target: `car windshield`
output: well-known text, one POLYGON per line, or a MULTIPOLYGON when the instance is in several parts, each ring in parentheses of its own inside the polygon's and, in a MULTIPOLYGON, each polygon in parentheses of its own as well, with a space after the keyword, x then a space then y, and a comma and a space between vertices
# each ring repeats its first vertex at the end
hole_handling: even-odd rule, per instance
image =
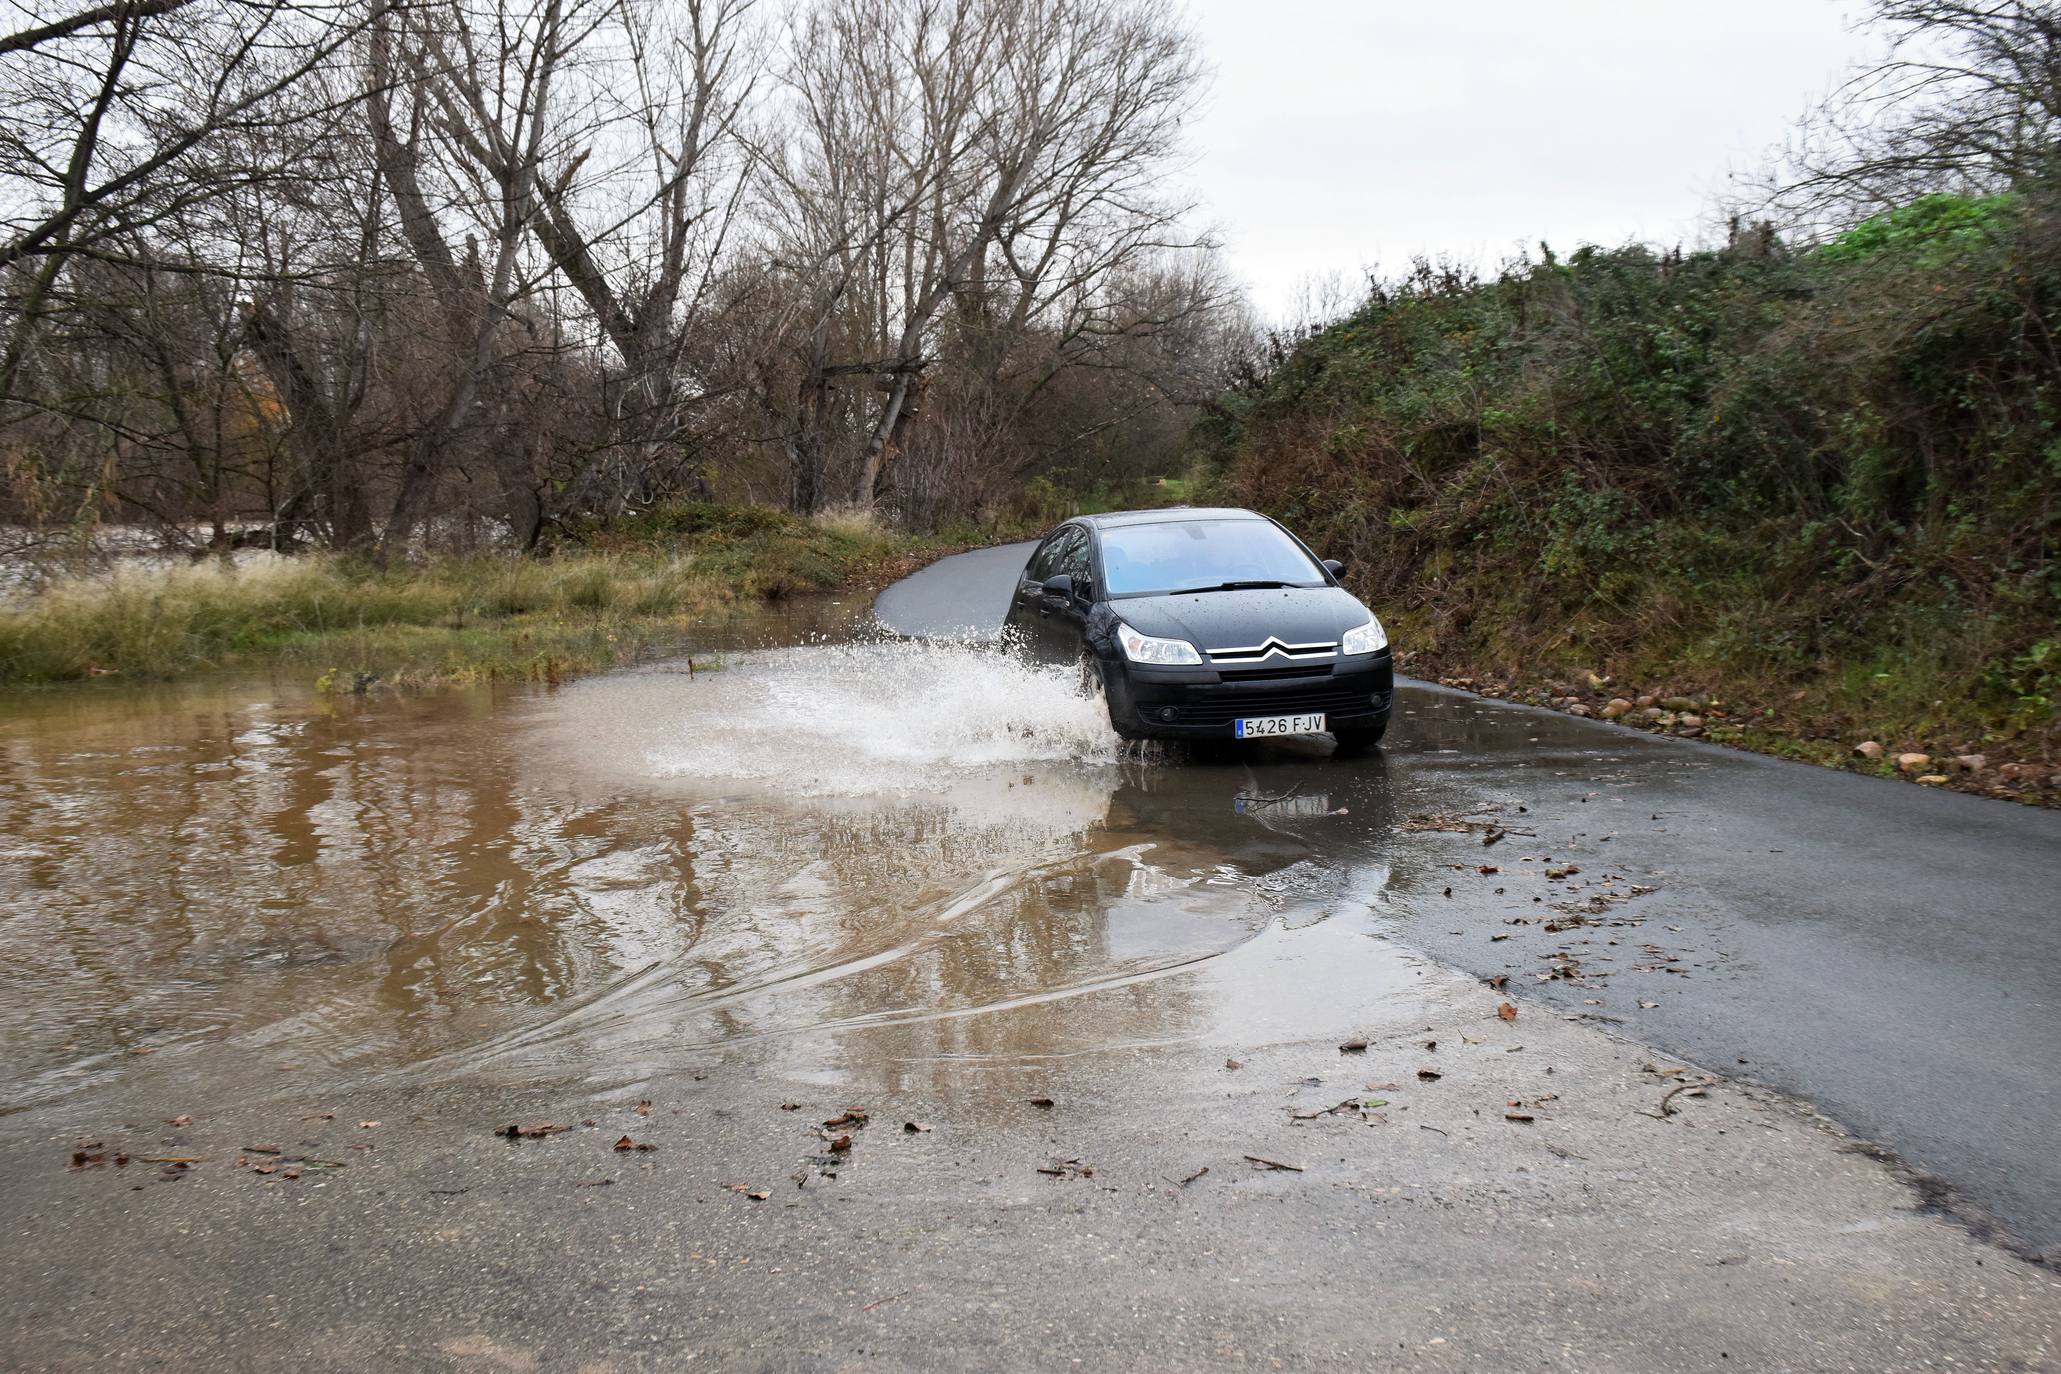
POLYGON ((1118 526, 1101 531, 1103 570, 1107 594, 1114 596, 1217 590, 1231 585, 1322 586, 1326 577, 1294 540, 1269 521, 1253 519, 1197 519, 1118 526))

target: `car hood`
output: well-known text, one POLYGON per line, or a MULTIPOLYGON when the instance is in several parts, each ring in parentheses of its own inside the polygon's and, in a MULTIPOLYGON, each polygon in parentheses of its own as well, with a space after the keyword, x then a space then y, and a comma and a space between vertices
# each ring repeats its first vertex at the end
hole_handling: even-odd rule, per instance
POLYGON ((1284 644, 1336 643, 1346 630, 1366 623, 1370 614, 1357 598, 1337 586, 1312 588, 1255 589, 1113 599, 1106 604, 1116 616, 1146 636, 1185 639, 1205 652, 1264 645, 1270 638, 1284 644))

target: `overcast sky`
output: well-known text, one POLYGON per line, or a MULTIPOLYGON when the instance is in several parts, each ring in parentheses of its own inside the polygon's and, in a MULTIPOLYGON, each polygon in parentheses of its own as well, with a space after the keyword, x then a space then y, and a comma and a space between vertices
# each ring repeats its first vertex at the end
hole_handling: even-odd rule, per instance
POLYGON ((1863 0, 1186 0, 1215 78, 1206 107, 1191 127, 1192 185, 1260 309, 1276 319, 1293 312, 1304 282, 1331 271, 1356 281, 1365 267, 1397 272, 1417 253, 1491 265, 1544 237, 1558 249, 1635 239, 1693 243, 1709 228, 1710 206, 1734 171, 1749 172, 1851 65, 1879 50, 1879 39, 1852 31, 1863 0))

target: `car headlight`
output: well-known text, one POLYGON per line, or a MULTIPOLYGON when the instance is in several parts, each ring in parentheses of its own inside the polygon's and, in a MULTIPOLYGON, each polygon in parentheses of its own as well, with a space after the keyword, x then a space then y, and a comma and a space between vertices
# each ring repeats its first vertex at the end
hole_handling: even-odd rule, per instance
POLYGON ((1117 627, 1117 639, 1127 659, 1136 663, 1164 665, 1193 665, 1202 663, 1201 656, 1194 646, 1186 641, 1151 637, 1142 634, 1120 621, 1117 627))
POLYGON ((1378 618, 1370 618, 1368 624, 1346 631, 1339 648, 1342 655, 1370 654, 1387 647, 1388 641, 1384 628, 1378 618))

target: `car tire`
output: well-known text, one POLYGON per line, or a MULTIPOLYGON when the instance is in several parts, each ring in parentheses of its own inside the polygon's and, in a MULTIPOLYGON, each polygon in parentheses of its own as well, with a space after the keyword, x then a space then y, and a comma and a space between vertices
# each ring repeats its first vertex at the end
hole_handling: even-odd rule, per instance
POLYGON ((1386 734, 1389 722, 1385 716, 1377 725, 1362 727, 1343 727, 1332 731, 1339 753, 1359 753, 1376 747, 1386 734))
POLYGON ((1118 720, 1107 690, 1106 680, 1100 660, 1092 653, 1082 655, 1079 666, 1081 695, 1101 702, 1113 730, 1123 740, 1134 740, 1145 738, 1142 733, 1118 720))

